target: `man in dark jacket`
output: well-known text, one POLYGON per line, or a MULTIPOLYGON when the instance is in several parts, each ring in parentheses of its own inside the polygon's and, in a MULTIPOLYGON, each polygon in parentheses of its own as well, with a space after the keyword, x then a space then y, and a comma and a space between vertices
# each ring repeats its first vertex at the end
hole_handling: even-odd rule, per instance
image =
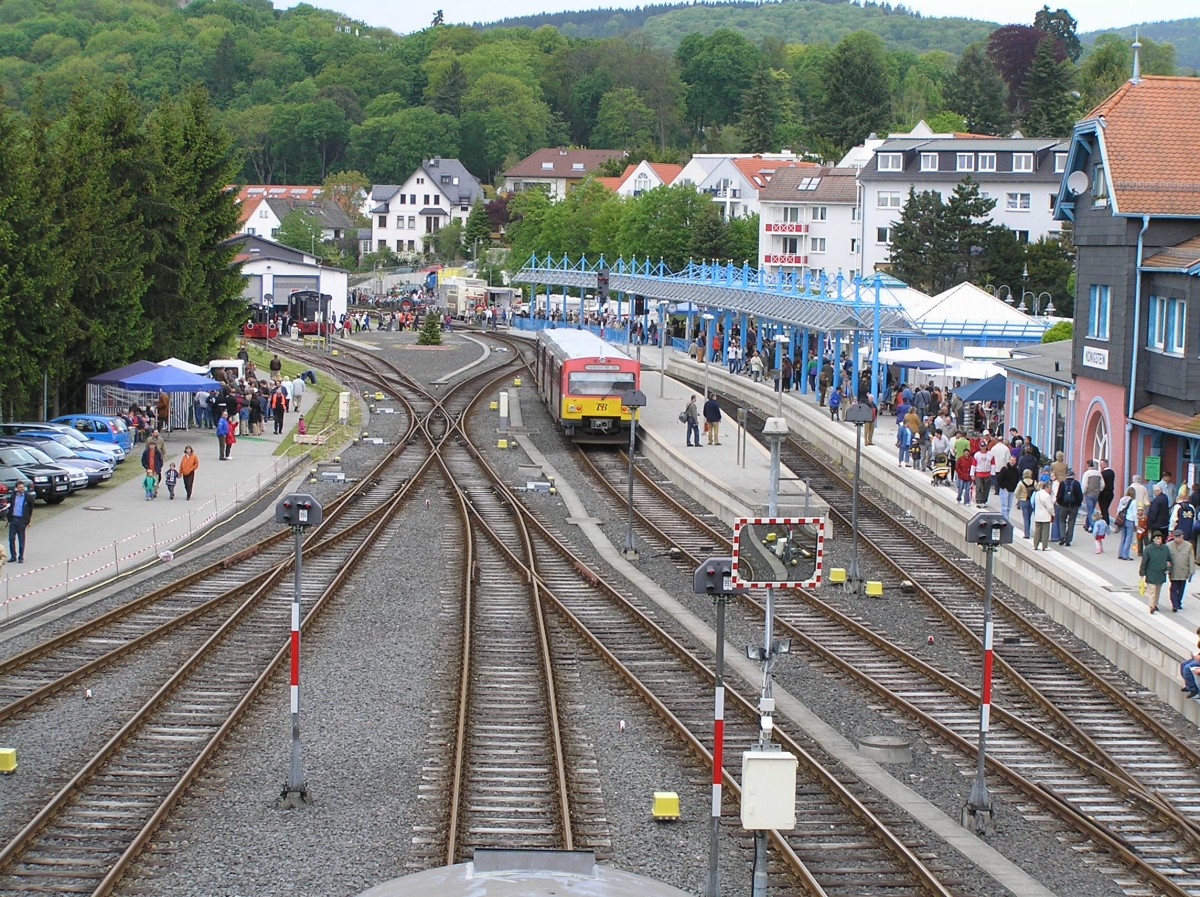
POLYGON ((1148 533, 1152 536, 1156 533, 1161 534, 1165 543, 1170 520, 1170 501, 1159 483, 1153 486, 1153 497, 1148 506, 1146 513, 1148 533))
POLYGON ((1072 543, 1074 531, 1080 507, 1083 502, 1083 492, 1073 470, 1068 470, 1067 476, 1059 485, 1055 501, 1057 514, 1059 519, 1059 537, 1058 544, 1069 547, 1072 543))
POLYGON ((8 541, 9 547, 9 561, 24 563, 26 531, 32 520, 34 496, 26 492, 25 482, 19 480, 15 487, 15 492, 9 504, 5 515, 8 521, 9 531, 8 541))
POLYGON ((1010 514, 1014 493, 1021 480, 1022 473, 1017 466, 1017 460, 1015 456, 1010 455, 1007 462, 995 473, 995 480, 1000 499, 1000 512, 1007 520, 1010 514))
POLYGON ((720 445, 719 438, 719 426, 722 418, 721 410, 716 396, 714 392, 703 405, 703 415, 707 424, 708 440, 708 445, 720 445))
POLYGON ((1019 472, 1019 476, 1023 476, 1025 469, 1031 471, 1035 482, 1039 479, 1040 468, 1039 459, 1031 443, 1024 443, 1022 447, 1016 463, 1019 472))

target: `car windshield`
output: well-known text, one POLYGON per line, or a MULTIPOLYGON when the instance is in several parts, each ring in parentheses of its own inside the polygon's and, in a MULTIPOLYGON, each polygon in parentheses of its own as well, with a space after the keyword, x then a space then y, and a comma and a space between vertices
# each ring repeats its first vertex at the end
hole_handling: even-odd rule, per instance
POLYGON ((36 463, 43 464, 53 464, 55 460, 39 448, 31 445, 23 448, 33 458, 36 463))
POLYGON ((65 432, 55 436, 53 441, 58 444, 66 447, 70 449, 75 449, 87 447, 87 441, 79 439, 65 432))
POLYGON ((0 462, 14 466, 34 464, 38 463, 34 457, 25 449, 13 447, 0 448, 0 462))
POLYGON ((73 452, 67 448, 59 444, 52 440, 47 440, 39 443, 36 448, 52 459, 65 458, 73 457, 73 452))
POLYGON ((87 438, 83 433, 72 427, 64 426, 59 429, 59 431, 77 440, 87 442, 87 438))

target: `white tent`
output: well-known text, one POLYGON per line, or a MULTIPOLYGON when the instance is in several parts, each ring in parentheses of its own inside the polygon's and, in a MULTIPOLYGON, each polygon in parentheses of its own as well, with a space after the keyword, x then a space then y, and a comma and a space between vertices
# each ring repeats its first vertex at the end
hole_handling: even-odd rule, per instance
POLYGON ((881 351, 879 356, 880 362, 905 367, 919 367, 934 366, 941 368, 951 363, 961 361, 962 359, 925 349, 915 348, 881 351))
MULTIPOLYGON (((953 378, 969 380, 979 380, 986 379, 995 375, 1006 373, 1004 369, 993 363, 984 361, 962 360, 953 360, 944 370, 945 375, 953 378)), ((929 372, 940 374, 944 372, 929 372)))
POLYGON ((160 362, 161 365, 168 366, 190 373, 201 375, 206 375, 210 372, 208 367, 190 363, 174 357, 170 357, 160 362))
POLYGON ((964 282, 941 293, 910 309, 913 319, 924 335, 933 338, 984 339, 1027 342, 1039 341, 1049 322, 1046 318, 1027 315, 1005 301, 970 283, 964 282))

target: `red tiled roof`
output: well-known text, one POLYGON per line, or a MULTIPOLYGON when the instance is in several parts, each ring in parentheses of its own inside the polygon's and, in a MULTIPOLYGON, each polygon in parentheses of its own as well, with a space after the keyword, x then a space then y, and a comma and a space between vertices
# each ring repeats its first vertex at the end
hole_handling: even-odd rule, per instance
POLYGON ((1134 420, 1140 423, 1144 423, 1156 428, 1191 434, 1200 435, 1200 415, 1190 416, 1169 410, 1155 404, 1151 404, 1138 409, 1133 416, 1134 420))
POLYGON ((581 179, 596 169, 607 160, 624 156, 624 150, 567 149, 552 147, 539 149, 503 173, 507 177, 581 179), (544 168, 543 163, 549 163, 550 167, 544 168), (580 163, 580 168, 573 167, 580 163))
POLYGON ((625 181, 625 177, 618 176, 616 177, 596 177, 591 179, 613 192, 616 192, 625 181))
POLYGON ((1146 76, 1138 82, 1127 81, 1086 116, 1103 119, 1106 156, 1118 211, 1122 213, 1200 216, 1200 90, 1200 78, 1159 76, 1146 76))
POLYGON ((814 170, 820 169, 821 165, 812 162, 764 159, 758 156, 744 158, 735 158, 731 160, 743 175, 759 190, 765 187, 777 170, 785 168, 808 168, 814 170))
POLYGON ((244 224, 261 200, 268 198, 307 200, 319 199, 323 191, 322 185, 268 185, 246 185, 239 188, 235 200, 238 205, 239 225, 244 224))
POLYGON ((647 162, 647 164, 658 176, 664 185, 670 185, 681 172, 684 166, 670 163, 661 163, 647 162))
POLYGON ((1200 237, 1195 237, 1181 243, 1158 252, 1143 260, 1143 267, 1175 270, 1200 268, 1200 237))

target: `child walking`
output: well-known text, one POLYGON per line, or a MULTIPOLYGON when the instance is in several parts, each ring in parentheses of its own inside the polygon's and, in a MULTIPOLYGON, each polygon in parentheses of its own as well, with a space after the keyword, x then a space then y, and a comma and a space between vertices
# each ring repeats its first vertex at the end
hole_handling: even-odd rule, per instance
POLYGON ((180 476, 179 472, 176 467, 176 464, 172 461, 164 475, 164 481, 167 487, 170 499, 173 500, 175 497, 175 488, 180 476))
POLYGON ((1109 531, 1109 526, 1100 510, 1093 511, 1091 524, 1095 542, 1095 554, 1103 554, 1103 542, 1109 531))
POLYGON ((157 486, 157 481, 152 470, 147 470, 146 474, 143 480, 143 484, 145 495, 147 501, 154 499, 157 486))

